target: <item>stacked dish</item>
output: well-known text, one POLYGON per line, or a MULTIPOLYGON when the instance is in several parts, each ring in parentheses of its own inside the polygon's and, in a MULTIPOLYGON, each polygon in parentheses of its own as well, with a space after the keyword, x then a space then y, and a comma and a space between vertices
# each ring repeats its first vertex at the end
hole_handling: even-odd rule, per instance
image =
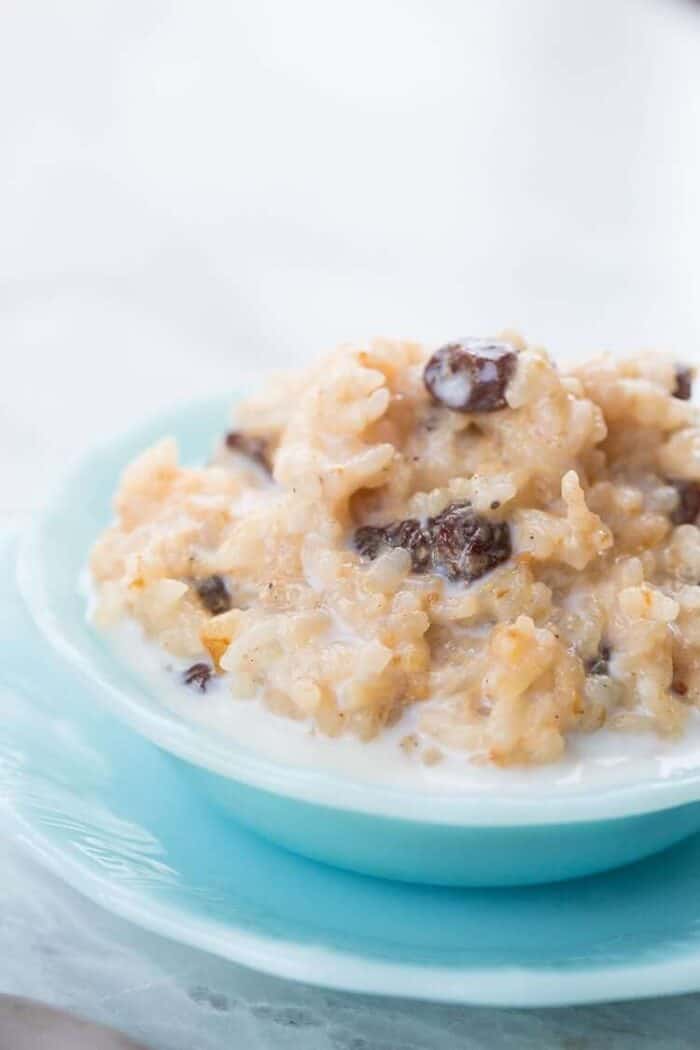
MULTIPOLYGON (((468 1001, 557 1002, 693 987, 697 967, 687 895, 695 891, 694 841, 671 854, 599 879, 530 889, 440 889, 435 887, 520 887, 604 871, 660 851, 700 829, 700 766, 694 700, 692 497, 694 411, 684 395, 689 376, 665 362, 603 363, 561 378, 543 353, 511 337, 497 342, 461 341, 429 357, 411 343, 345 350, 288 391, 242 410, 245 429, 227 430, 228 398, 186 407, 94 452, 61 486, 19 549, 19 594, 7 593, 2 622, 6 645, 6 818, 72 881, 140 921, 274 972, 346 987, 468 1001), (636 926, 619 901, 653 899, 655 866, 672 864, 681 897, 668 914, 636 926), (176 439, 185 469, 163 444, 128 469, 112 522, 112 497, 129 462, 167 434, 176 439), (90 595, 94 613, 87 615, 85 565, 97 541, 90 595), (190 536, 189 563, 172 572, 183 532, 190 536), (180 531, 164 557, 164 510, 180 531), (242 830, 241 826, 316 863, 277 850, 242 830), (628 440, 645 431, 644 457, 628 440), (621 950, 615 960, 601 945, 614 940, 621 950), (679 930, 690 939, 678 960, 679 930), (360 622, 347 601, 362 603, 360 622), (285 550, 288 572, 274 561, 285 550)), ((4 552, 8 575, 15 547, 4 552)))

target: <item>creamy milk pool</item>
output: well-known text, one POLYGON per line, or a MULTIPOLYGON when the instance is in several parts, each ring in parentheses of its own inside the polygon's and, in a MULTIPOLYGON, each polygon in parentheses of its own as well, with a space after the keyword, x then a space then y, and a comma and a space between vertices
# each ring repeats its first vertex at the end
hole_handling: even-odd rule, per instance
MULTIPOLYGON (((198 724, 265 758, 299 767, 320 770, 365 783, 396 787, 415 792, 442 794, 507 793, 549 794, 555 787, 558 792, 576 792, 676 775, 700 763, 700 713, 691 709, 684 734, 671 740, 652 733, 602 729, 593 733, 571 732, 565 757, 547 765, 500 768, 476 761, 464 751, 443 749, 441 760, 429 765, 422 760, 420 748, 407 752, 400 742, 409 734, 417 734, 418 709, 439 701, 428 700, 407 710, 401 721, 367 743, 352 736, 326 737, 313 728, 313 723, 275 715, 259 699, 237 699, 232 693, 227 676, 212 676, 205 691, 183 682, 183 674, 189 664, 166 653, 157 643, 147 640, 137 622, 124 619, 109 630, 108 641, 118 658, 131 667, 153 697, 185 720, 198 724)), ((429 745, 429 740, 421 739, 421 745, 429 745)))

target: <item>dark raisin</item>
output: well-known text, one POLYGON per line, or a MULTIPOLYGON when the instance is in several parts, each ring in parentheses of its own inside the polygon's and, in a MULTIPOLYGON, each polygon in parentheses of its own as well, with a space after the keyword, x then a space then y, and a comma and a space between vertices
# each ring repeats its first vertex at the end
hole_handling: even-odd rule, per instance
POLYGON ((211 615, 218 615, 231 609, 232 603, 230 594, 223 578, 217 574, 195 581, 193 585, 203 606, 211 615))
POLYGON ((430 537, 417 519, 408 519, 385 526, 365 526, 356 530, 354 539, 356 548, 361 554, 373 560, 387 547, 407 549, 411 555, 413 571, 419 573, 429 571, 431 559, 430 537))
POLYGON ((481 413, 496 411, 506 407, 505 393, 507 385, 515 370, 517 354, 513 346, 509 343, 480 339, 467 338, 442 347, 433 354, 424 369, 424 384, 434 400, 455 411, 481 413))
POLYGON ((692 481, 674 481, 672 482, 678 493, 678 504, 671 516, 673 525, 694 524, 700 514, 700 483, 692 481))
POLYGON ((227 448, 246 456, 253 460, 267 472, 271 474, 271 464, 268 444, 265 439, 237 431, 229 431, 225 437, 225 444, 227 448))
POLYGON ((364 557, 374 560, 381 552, 385 545, 385 529, 380 526, 362 526, 355 531, 354 536, 354 544, 357 551, 364 557))
POLYGON ((480 577, 493 568, 510 558, 512 550, 509 525, 503 522, 497 523, 477 515, 469 503, 456 503, 449 506, 437 516, 427 522, 432 544, 432 561, 436 570, 445 574, 449 580, 470 582, 480 577))
POLYGON ((424 525, 415 519, 409 519, 384 526, 363 526, 356 531, 354 539, 356 549, 364 556, 374 560, 386 547, 400 547, 410 551, 413 571, 417 573, 432 571, 444 575, 451 581, 472 582, 511 556, 510 528, 506 523, 493 523, 475 513, 468 502, 452 504, 424 525))
POLYGON ((183 672, 183 682, 187 685, 198 686, 201 692, 205 692, 209 681, 213 673, 211 667, 207 664, 203 662, 199 662, 192 665, 183 672))
POLYGON ((430 538, 417 520, 408 520, 388 526, 385 530, 386 542, 393 547, 403 547, 411 553, 413 571, 418 572, 428 571, 431 559, 430 538))
POLYGON ((675 369, 675 386, 672 393, 675 398, 683 400, 690 400, 692 393, 693 370, 690 367, 678 364, 675 369))
POLYGON ((606 644, 601 644, 597 654, 591 659, 585 662, 585 667, 586 673, 590 675, 609 675, 609 663, 611 656, 611 648, 606 644))

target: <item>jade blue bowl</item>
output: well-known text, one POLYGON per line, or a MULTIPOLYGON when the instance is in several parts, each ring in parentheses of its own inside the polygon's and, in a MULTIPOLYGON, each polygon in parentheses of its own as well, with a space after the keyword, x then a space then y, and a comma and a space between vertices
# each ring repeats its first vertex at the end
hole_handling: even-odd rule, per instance
POLYGON ((119 660, 88 622, 78 582, 89 548, 111 518, 111 497, 124 464, 151 442, 169 433, 178 439, 184 462, 202 463, 225 426, 232 397, 189 405, 160 417, 95 451, 74 469, 58 487, 22 544, 17 569, 22 597, 46 641, 78 675, 95 700, 173 758, 181 774, 238 822, 291 850, 333 865, 389 879, 447 885, 488 886, 528 884, 573 878, 619 866, 659 851, 700 829, 700 765, 675 776, 580 792, 488 796, 412 793, 272 761, 175 715, 119 660))

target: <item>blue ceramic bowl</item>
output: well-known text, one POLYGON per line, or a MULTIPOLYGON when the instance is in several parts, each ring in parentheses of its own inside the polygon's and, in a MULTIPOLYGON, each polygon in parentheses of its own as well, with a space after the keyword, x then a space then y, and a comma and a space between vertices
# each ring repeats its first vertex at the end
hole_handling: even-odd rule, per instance
POLYGON ((27 606, 49 644, 79 673, 95 698, 139 733, 173 756, 182 774, 238 821, 283 846, 317 860, 367 874, 405 881, 464 886, 513 885, 561 880, 613 868, 659 851, 700 829, 700 755, 697 768, 671 778, 656 778, 612 788, 550 794, 484 795, 411 793, 271 761, 172 714, 130 669, 119 662, 97 632, 87 623, 78 581, 89 547, 111 518, 111 497, 124 464, 150 443, 168 433, 178 438, 184 462, 203 462, 225 426, 232 397, 191 405, 157 419, 93 453, 62 483, 23 544, 19 560, 19 584, 27 606))

